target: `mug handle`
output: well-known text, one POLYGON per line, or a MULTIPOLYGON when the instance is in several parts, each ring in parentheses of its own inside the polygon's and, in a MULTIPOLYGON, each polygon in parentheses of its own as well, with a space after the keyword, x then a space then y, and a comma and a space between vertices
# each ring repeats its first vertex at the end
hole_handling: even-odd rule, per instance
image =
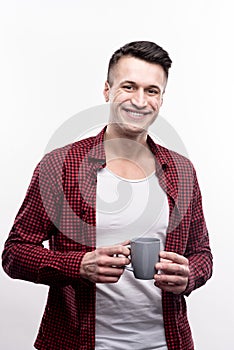
MULTIPOLYGON (((134 272, 134 271, 133 267, 131 267, 127 265, 123 265, 123 268, 129 271, 134 272)), ((131 250, 131 245, 129 244, 125 246, 131 250)), ((116 254, 116 257, 120 256, 118 255, 120 254, 116 254)))
MULTIPOLYGON (((132 266, 125 265, 124 268, 129 271, 134 272, 134 270, 132 266)), ((129 249, 130 249, 131 252, 131 244, 129 244, 125 246, 129 249)))
POLYGON ((133 267, 131 267, 127 265, 125 265, 124 268, 129 271, 134 272, 134 271, 133 267))

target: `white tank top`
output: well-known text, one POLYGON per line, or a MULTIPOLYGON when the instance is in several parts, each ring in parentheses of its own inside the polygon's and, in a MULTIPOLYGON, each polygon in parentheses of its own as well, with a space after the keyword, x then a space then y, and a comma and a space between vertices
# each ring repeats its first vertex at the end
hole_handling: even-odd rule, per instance
MULTIPOLYGON (((117 284, 96 284, 96 331, 95 350, 167 350, 162 313, 161 293, 160 289, 154 286, 154 280, 143 280, 135 279, 132 272, 125 270, 117 284)), ((105 168, 98 172, 97 183, 97 203, 96 212, 97 234, 96 238, 97 246, 105 246, 117 244, 129 239, 140 236, 155 237, 160 238, 162 251, 164 247, 169 217, 169 208, 166 194, 159 185, 157 177, 153 174, 147 178, 138 180, 130 180, 122 178, 114 174, 109 169, 105 168)))

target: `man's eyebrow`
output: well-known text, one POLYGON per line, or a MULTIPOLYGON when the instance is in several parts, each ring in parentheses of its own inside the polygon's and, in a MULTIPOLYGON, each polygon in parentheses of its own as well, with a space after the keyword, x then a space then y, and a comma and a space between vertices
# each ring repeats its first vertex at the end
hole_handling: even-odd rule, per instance
POLYGON ((149 84, 148 88, 154 88, 159 90, 160 92, 161 90, 161 88, 157 85, 152 85, 154 84, 150 85, 149 84))
MULTIPOLYGON (((129 80, 125 80, 121 82, 120 85, 128 84, 135 85, 137 86, 138 84, 136 82, 129 80)), ((152 84, 146 87, 149 88, 153 88, 158 89, 161 93, 161 88, 157 85, 152 84)))
POLYGON ((121 82, 121 86, 123 84, 128 84, 137 85, 136 82, 128 80, 125 80, 121 82))

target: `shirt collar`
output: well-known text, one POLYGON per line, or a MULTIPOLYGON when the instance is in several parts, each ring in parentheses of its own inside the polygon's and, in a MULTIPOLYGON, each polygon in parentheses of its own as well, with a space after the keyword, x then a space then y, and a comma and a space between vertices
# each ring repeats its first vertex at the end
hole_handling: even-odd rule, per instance
MULTIPOLYGON (((94 142, 91 152, 90 150, 89 160, 93 163, 97 162, 100 163, 104 162, 105 164, 106 159, 104 147, 104 137, 107 126, 105 126, 96 136, 94 140, 94 142)), ((156 144, 148 134, 147 136, 147 142, 151 151, 156 157, 159 164, 162 168, 164 170, 165 170, 167 166, 167 162, 163 154, 161 153, 156 144)))
POLYGON ((106 162, 106 157, 104 147, 104 136, 106 129, 107 126, 105 126, 97 135, 94 140, 93 146, 90 152, 89 151, 88 161, 91 163, 95 164, 97 167, 97 168, 101 168, 105 166, 106 162))
POLYGON ((180 179, 178 174, 176 162, 174 158, 175 153, 172 151, 156 144, 148 134, 147 138, 147 142, 150 148, 151 152, 155 155, 156 163, 156 174, 159 180, 159 182, 164 191, 173 198, 174 202, 178 205, 179 212, 178 197, 178 188, 180 179))

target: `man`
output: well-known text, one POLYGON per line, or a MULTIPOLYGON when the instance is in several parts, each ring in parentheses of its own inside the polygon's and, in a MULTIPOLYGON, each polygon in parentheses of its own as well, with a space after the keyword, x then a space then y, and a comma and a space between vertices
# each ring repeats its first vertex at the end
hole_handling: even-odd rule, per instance
POLYGON ((10 276, 50 286, 47 304, 35 345, 38 350, 59 349, 64 350, 82 349, 193 350, 194 346, 186 313, 185 297, 205 283, 212 273, 212 259, 207 231, 202 209, 201 196, 194 168, 189 160, 155 143, 147 134, 148 128, 156 119, 163 101, 171 60, 164 49, 152 42, 142 41, 127 44, 115 52, 110 60, 107 79, 104 90, 105 101, 110 102, 109 123, 97 136, 82 140, 47 154, 36 168, 24 201, 16 218, 3 252, 3 267, 10 276), (133 236, 148 236, 159 237, 161 242, 160 262, 154 267, 160 272, 150 281, 137 280, 124 266, 130 264, 128 243, 133 236), (50 250, 43 247, 44 240, 50 240, 50 250))

